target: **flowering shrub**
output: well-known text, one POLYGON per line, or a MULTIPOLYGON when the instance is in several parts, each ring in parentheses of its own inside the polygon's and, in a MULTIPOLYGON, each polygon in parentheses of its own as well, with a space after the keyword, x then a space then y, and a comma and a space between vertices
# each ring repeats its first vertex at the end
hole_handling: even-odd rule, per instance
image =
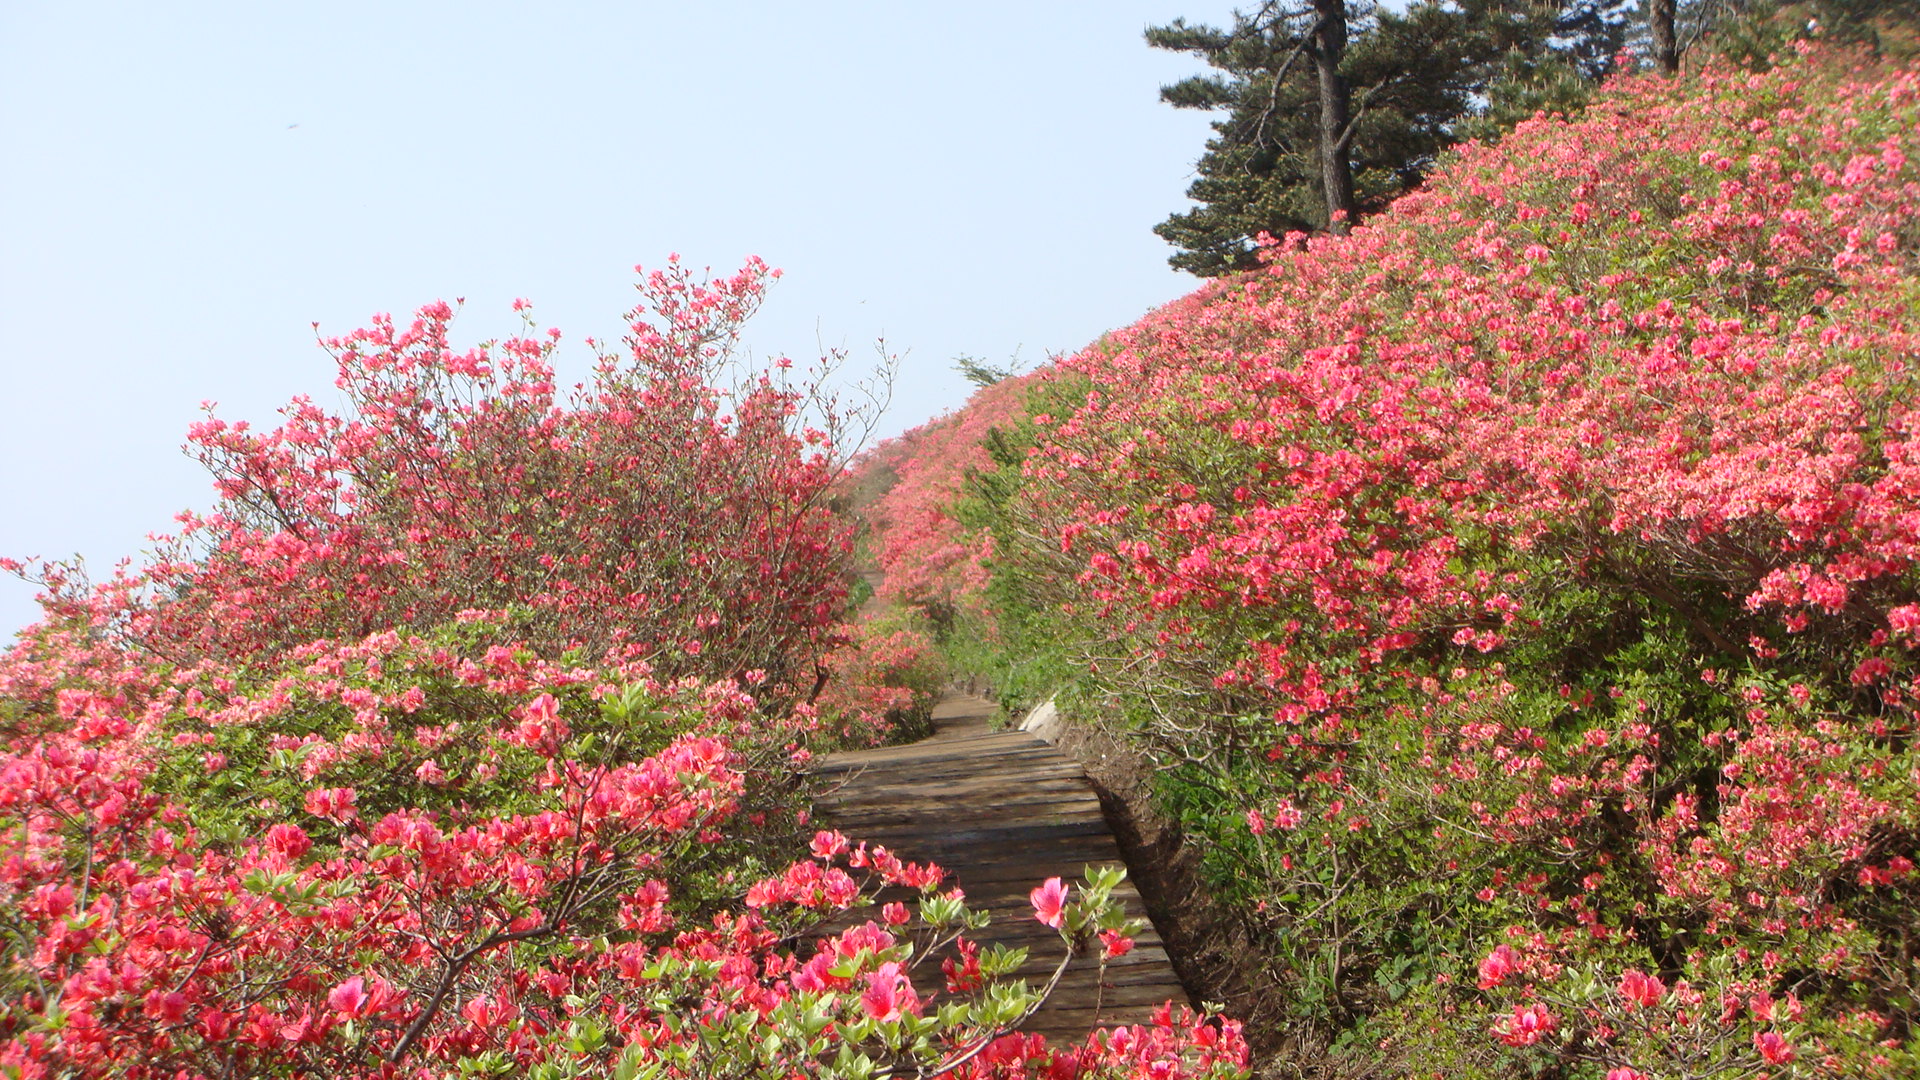
POLYGON ((805 694, 815 680, 814 662, 835 644, 849 531, 825 500, 840 470, 833 443, 851 419, 812 382, 789 383, 784 359, 727 389, 735 341, 775 273, 755 259, 733 277, 701 281, 677 262, 645 275, 622 349, 600 347, 592 381, 559 399, 550 361, 558 330, 457 351, 450 342, 451 306, 429 304, 405 327, 381 316, 371 327, 327 340, 349 409, 331 413, 303 396, 284 409, 282 426, 265 433, 211 416, 190 430, 190 447, 215 476, 220 503, 207 515, 186 514, 157 559, 92 594, 55 574, 54 610, 109 623, 144 650, 173 662, 246 662, 322 636, 350 641, 384 629, 440 625, 465 608, 509 611, 518 638, 550 654, 581 647, 590 658, 642 659, 661 675, 761 672, 766 682, 805 694))
POLYGON ((998 611, 1079 670, 1070 695, 1138 735, 1169 767, 1162 794, 1208 844, 1218 883, 1263 931, 1295 1045, 1333 1045, 1358 1067, 1425 1072, 1747 1076, 1809 1068, 1891 1077, 1915 1070, 1920 763, 1913 748, 1920 681, 1920 437, 1913 408, 1920 341, 1920 74, 1815 50, 1760 75, 1715 68, 1691 80, 1623 79, 1577 121, 1538 116, 1496 146, 1466 148, 1417 193, 1345 240, 1277 239, 1267 270, 1215 284, 1066 361, 1027 403, 1026 439, 972 495, 990 534, 998 611))
POLYGON ((819 715, 839 718, 836 732, 842 741, 875 740, 883 732, 896 737, 926 732, 934 703, 947 682, 947 667, 919 620, 895 610, 858 618, 849 624, 851 643, 828 660, 829 679, 815 706, 819 715))

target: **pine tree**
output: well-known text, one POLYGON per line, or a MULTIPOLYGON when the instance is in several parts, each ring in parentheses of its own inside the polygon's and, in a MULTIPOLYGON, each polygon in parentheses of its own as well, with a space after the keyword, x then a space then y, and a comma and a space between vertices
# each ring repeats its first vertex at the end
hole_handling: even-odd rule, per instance
POLYGON ((1648 15, 1654 62, 1662 74, 1671 75, 1678 73, 1680 49, 1676 31, 1677 0, 1649 0, 1648 15))
POLYGON ((1257 265, 1255 237, 1327 229, 1337 231, 1418 183, 1441 151, 1466 136, 1463 124, 1495 100, 1494 83, 1534 81, 1564 96, 1570 84, 1557 73, 1575 73, 1572 88, 1605 72, 1622 39, 1625 0, 1577 0, 1565 5, 1537 0, 1424 0, 1401 12, 1346 0, 1269 0, 1227 28, 1188 24, 1183 18, 1146 31, 1153 47, 1193 53, 1216 70, 1163 87, 1162 99, 1173 106, 1221 113, 1187 195, 1202 205, 1172 215, 1154 230, 1180 250, 1168 260, 1176 267, 1207 277, 1257 265))

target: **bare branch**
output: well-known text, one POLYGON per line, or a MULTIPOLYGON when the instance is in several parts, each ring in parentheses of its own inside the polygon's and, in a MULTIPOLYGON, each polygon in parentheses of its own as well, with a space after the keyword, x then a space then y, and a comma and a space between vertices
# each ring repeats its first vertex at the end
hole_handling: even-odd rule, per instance
POLYGON ((1296 61, 1307 51, 1313 40, 1313 35, 1319 30, 1325 19, 1322 15, 1314 21, 1303 33, 1299 42, 1273 76, 1270 86, 1269 101, 1255 128, 1255 141, 1264 140, 1268 126, 1278 107, 1278 93, 1282 83, 1296 61))

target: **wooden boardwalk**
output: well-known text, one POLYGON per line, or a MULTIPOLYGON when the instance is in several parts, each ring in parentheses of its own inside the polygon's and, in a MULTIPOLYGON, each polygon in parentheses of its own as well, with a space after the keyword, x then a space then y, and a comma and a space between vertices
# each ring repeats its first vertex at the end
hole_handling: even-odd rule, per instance
MULTIPOLYGON (((1087 865, 1122 864, 1096 793, 1075 761, 1024 731, 989 731, 989 719, 999 711, 985 699, 949 694, 934 711, 935 735, 915 744, 832 755, 821 762, 817 771, 843 782, 821 807, 833 826, 854 839, 880 844, 907 860, 934 862, 947 870, 965 891, 969 907, 993 912, 992 925, 974 935, 977 942, 1029 947, 1028 964, 1018 973, 1037 988, 1051 975, 1065 949, 1056 932, 1035 919, 1027 892, 1051 875, 1076 884, 1087 865)), ((1107 965, 1105 985, 1099 985, 1097 956, 1078 958, 1054 994, 1025 1027, 1059 1041, 1080 1042, 1095 1026, 1145 1022, 1162 1001, 1189 1002, 1157 934, 1150 928, 1137 937, 1134 950, 1107 965)), ((1133 917, 1146 918, 1138 893, 1127 882, 1115 893, 1133 917)))

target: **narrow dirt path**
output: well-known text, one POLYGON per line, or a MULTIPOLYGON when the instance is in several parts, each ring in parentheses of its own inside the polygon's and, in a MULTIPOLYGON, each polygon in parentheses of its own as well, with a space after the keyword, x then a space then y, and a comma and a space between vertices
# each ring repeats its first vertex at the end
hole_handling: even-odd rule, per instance
MULTIPOLYGON (((1049 976, 1065 950, 1055 931, 1035 920, 1027 893, 1050 875, 1076 882, 1088 865, 1121 864, 1121 854, 1102 813, 1098 797, 1078 764, 1031 734, 988 729, 997 707, 983 699, 950 692, 934 710, 934 735, 915 744, 831 755, 818 765, 819 773, 844 782, 821 807, 834 826, 851 837, 884 845, 904 859, 935 862, 953 875, 973 908, 992 910, 993 923, 975 936, 980 943, 1029 947, 1029 960, 1019 974, 1037 987, 1049 976)), ((1187 1003, 1188 996, 1170 964, 1158 934, 1149 928, 1128 954, 1108 964, 1102 986, 1096 957, 1077 959, 1050 999, 1025 1027, 1056 1040, 1079 1042, 1096 1026, 1145 1022, 1161 1002, 1187 1003)), ((1138 894, 1128 882, 1116 894, 1132 917, 1147 917, 1138 894)))

